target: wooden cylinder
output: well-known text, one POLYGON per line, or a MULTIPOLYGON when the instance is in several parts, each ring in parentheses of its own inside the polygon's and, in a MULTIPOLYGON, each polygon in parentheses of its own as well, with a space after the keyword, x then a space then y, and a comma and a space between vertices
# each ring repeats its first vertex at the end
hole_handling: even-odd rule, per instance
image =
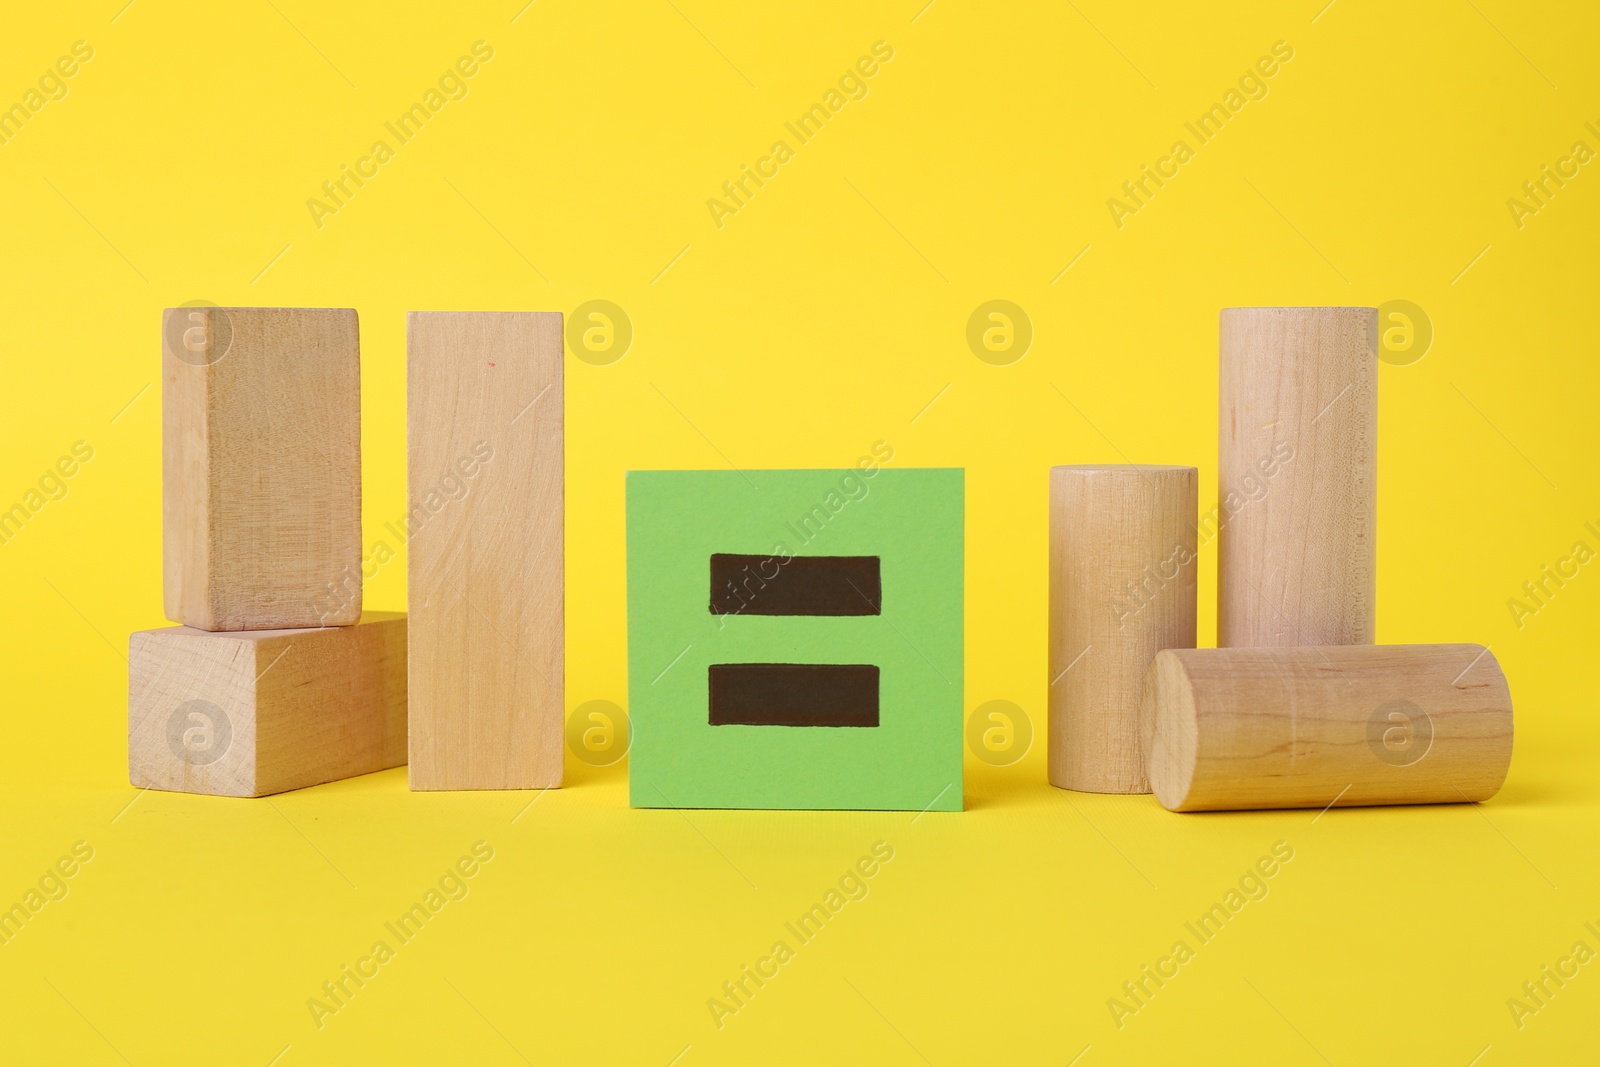
POLYGON ((1140 709, 1145 675, 1155 653, 1164 648, 1192 648, 1196 641, 1196 524, 1198 505, 1198 470, 1184 466, 1096 465, 1055 467, 1051 470, 1049 660, 1049 779, 1056 786, 1089 792, 1148 793, 1140 709))
POLYGON ((1511 756, 1513 729, 1510 693, 1498 663, 1485 647, 1469 644, 1204 649, 1161 651, 1151 667, 1144 698, 1144 718, 1149 740, 1149 778, 1158 802, 1173 811, 1346 806, 1481 801, 1495 795, 1505 779, 1511 756))
POLYGON ((1309 308, 1232 308, 1221 311, 1220 452, 1217 508, 1201 520, 1202 538, 1219 537, 1218 645, 1223 648, 1286 645, 1369 644, 1375 640, 1375 532, 1377 399, 1377 312, 1374 308, 1313 307, 1309 308))

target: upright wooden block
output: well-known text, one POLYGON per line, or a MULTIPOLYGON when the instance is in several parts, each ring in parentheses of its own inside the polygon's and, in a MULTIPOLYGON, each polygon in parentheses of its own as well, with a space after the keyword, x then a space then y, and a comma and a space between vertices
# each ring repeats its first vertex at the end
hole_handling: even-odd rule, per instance
POLYGON ((129 645, 129 762, 131 783, 136 787, 227 796, 261 796, 381 770, 406 762, 406 616, 398 613, 366 613, 355 625, 314 629, 258 630, 220 633, 179 626, 133 633, 129 645))
POLYGON ((1218 511, 1212 519, 1219 538, 1219 647, 1372 643, 1375 635, 1375 542, 1377 399, 1377 311, 1372 308, 1338 307, 1280 308, 1229 308, 1221 312, 1221 425, 1218 511))
POLYGON ((414 790, 546 788, 561 785, 563 770, 564 518, 562 324, 560 313, 414 313, 408 319, 408 428, 411 741, 409 782, 414 790))
POLYGON ((1510 765, 1513 729, 1510 692, 1498 663, 1485 647, 1469 644, 1369 646, 1365 645, 1169 650, 1156 655, 1145 691, 1146 728, 1151 735, 1149 777, 1157 801, 1175 811, 1463 802, 1485 800, 1497 793, 1510 765))
POLYGON ((163 487, 165 615, 176 622, 210 631, 309 627, 352 624, 361 613, 359 358, 357 315, 353 309, 167 308, 163 326, 163 487))
POLYGON ((1193 648, 1196 642, 1198 471, 1186 466, 1094 465, 1052 467, 1050 483, 1049 778, 1056 787, 1103 793, 1148 793, 1141 707, 1146 672, 1155 653, 1166 648, 1193 648))

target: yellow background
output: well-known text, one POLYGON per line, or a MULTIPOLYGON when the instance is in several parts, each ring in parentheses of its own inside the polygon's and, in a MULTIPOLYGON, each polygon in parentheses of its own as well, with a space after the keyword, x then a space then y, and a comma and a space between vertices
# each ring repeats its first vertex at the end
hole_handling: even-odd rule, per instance
MULTIPOLYGON (((1600 964, 1589 964, 1519 1030, 1505 1003, 1581 940, 1600 951, 1593 671, 1600 565, 1592 563, 1519 629, 1506 602, 1600 524, 1593 313, 1600 172, 1592 162, 1519 229, 1505 202, 1600 125, 1595 9, 1486 0, 1215 5, 837 3, 780 10, 703 0, 369 5, 108 1, 9 6, 0 18, 0 104, 18 100, 80 39, 95 55, 0 153, 1 506, 10 507, 78 440, 95 455, 1 550, 0 906, 21 898, 79 840, 95 855, 0 953, 1 1059, 27 1063, 680 1062, 1060 1063, 1556 1063, 1594 1056, 1600 964), (126 636, 160 624, 159 309, 194 298, 229 305, 355 306, 362 317, 365 544, 404 512, 404 317, 409 309, 551 309, 607 298, 627 310, 636 340, 612 366, 568 360, 568 709, 594 698, 625 702, 622 475, 629 467, 848 466, 883 439, 901 465, 967 468, 967 709, 1001 698, 1025 708, 1039 736, 1024 760, 998 769, 969 756, 965 814, 628 811, 624 763, 598 770, 569 757, 569 788, 547 794, 410 794, 403 769, 254 802, 133 791, 125 767, 126 636), (1173 816, 1149 799, 1055 791, 1044 782, 1046 468, 1054 463, 1134 460, 1198 465, 1206 502, 1215 492, 1217 309, 1236 304, 1378 304, 1396 298, 1425 308, 1437 337, 1420 363, 1381 367, 1379 640, 1486 642, 1504 666, 1517 700, 1517 749, 1505 791, 1484 806, 1173 816), (896 853, 855 901, 720 1030, 705 1005, 880 839, 896 853), (306 1005, 479 839, 495 850, 471 885, 319 1030, 306 1005), (1279 840, 1295 850, 1270 887, 1119 1030, 1106 1006, 1279 840), (342 210, 316 227, 305 204, 480 39, 495 56, 342 210), (881 39, 895 58, 741 210, 717 228, 705 204, 881 39), (1105 204, 1281 39, 1295 58, 1120 230, 1105 204), (967 316, 991 298, 1024 307, 1036 338, 1020 362, 989 366, 966 347, 967 316)), ((369 607, 404 608, 406 570, 396 560, 367 585, 369 607)), ((1201 558, 1201 645, 1214 639, 1214 543, 1201 558)))

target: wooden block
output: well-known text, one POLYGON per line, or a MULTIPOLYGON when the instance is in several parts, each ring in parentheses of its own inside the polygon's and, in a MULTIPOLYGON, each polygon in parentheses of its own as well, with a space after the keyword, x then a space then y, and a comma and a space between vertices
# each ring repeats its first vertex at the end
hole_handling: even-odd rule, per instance
POLYGON ((361 613, 361 545, 358 325, 354 309, 166 308, 163 326, 163 487, 165 615, 176 622, 210 631, 315 627, 354 623, 361 613))
POLYGON ((382 770, 406 762, 406 615, 372 612, 347 627, 212 632, 180 626, 137 632, 129 638, 129 778, 136 787, 227 796, 261 796, 382 770))
POLYGON ((1229 308, 1221 312, 1221 426, 1218 511, 1201 526, 1219 537, 1219 646, 1366 644, 1375 639, 1375 540, 1377 400, 1377 312, 1374 308, 1315 307, 1307 308, 1229 308))
POLYGON ((1104 793, 1148 793, 1140 699, 1153 655, 1165 648, 1193 648, 1196 642, 1196 527, 1198 508, 1198 471, 1186 466, 1095 465, 1054 467, 1051 471, 1050 595, 1049 777, 1054 786, 1104 793))
POLYGON ((546 788, 561 785, 563 769, 564 681, 564 518, 562 321, 560 313, 413 313, 408 317, 408 388, 410 664, 411 719, 410 784, 413 790, 546 788))
POLYGON ((1162 651, 1152 665, 1144 699, 1146 727, 1151 736, 1149 778, 1158 802, 1172 811, 1463 802, 1489 799, 1503 784, 1511 758, 1513 727, 1509 688, 1497 662, 1485 647, 1470 644, 1238 648, 1162 651))

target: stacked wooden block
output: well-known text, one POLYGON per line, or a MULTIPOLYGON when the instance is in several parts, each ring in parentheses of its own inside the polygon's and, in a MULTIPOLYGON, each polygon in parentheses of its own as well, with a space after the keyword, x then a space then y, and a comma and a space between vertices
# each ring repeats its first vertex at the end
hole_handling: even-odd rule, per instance
POLYGON ((130 640, 129 761, 133 785, 232 796, 264 795, 403 764, 406 734, 405 617, 361 611, 359 351, 357 317, 353 310, 186 308, 168 309, 162 335, 165 614, 179 627, 134 633, 130 640))
POLYGON ((141 787, 235 796, 264 795, 406 764, 415 789, 524 788, 560 785, 562 704, 562 407, 560 314, 416 314, 410 322, 410 512, 405 523, 414 606, 409 634, 405 614, 362 612, 359 341, 354 310, 185 307, 166 311, 162 335, 165 614, 181 626, 135 633, 130 640, 129 756, 131 781, 141 787))
POLYGON ((1197 513, 1193 468, 1057 468, 1052 472, 1050 778, 1060 787, 1103 792, 1149 792, 1169 810, 1192 810, 1475 801, 1497 792, 1509 767, 1513 727, 1509 689, 1489 650, 1472 644, 1377 646, 1375 636, 1377 312, 1366 308, 1240 308, 1224 310, 1221 321, 1221 425, 1218 506, 1202 518, 1197 513), (1195 649, 1196 543, 1215 537, 1219 545, 1218 649, 1195 649))

